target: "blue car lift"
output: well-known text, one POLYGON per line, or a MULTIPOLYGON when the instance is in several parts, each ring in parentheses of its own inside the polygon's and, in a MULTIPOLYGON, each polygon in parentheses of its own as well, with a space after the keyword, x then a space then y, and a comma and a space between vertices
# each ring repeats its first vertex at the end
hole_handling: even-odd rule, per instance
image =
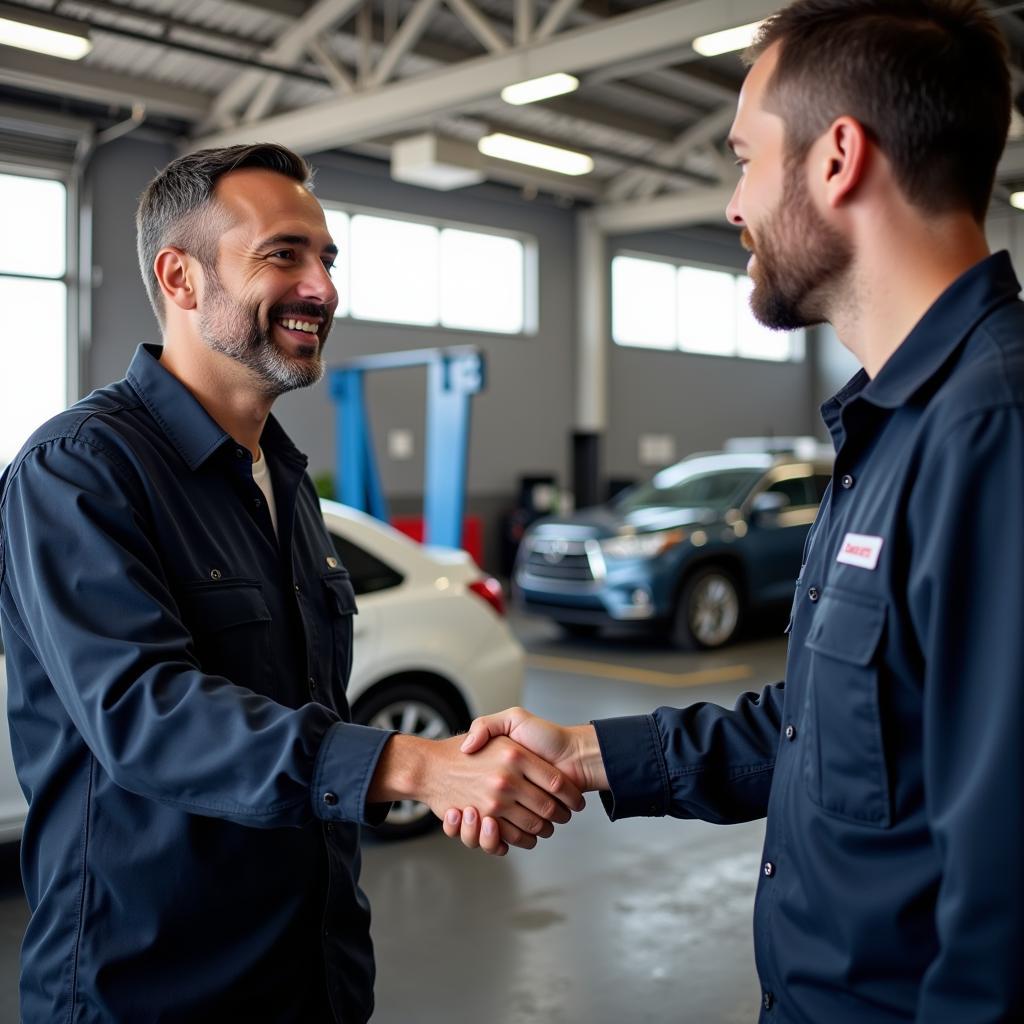
POLYGON ((328 370, 329 392, 336 405, 336 493, 338 500, 388 523, 390 517, 380 481, 364 394, 364 376, 370 371, 418 366, 427 366, 426 455, 424 498, 425 543, 455 548, 461 547, 466 484, 471 398, 485 388, 484 354, 473 345, 407 351, 355 358, 336 365, 328 370))

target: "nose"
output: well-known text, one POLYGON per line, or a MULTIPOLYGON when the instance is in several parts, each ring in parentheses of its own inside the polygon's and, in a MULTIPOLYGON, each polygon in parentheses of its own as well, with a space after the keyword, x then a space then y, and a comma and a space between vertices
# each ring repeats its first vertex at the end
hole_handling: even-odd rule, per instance
POLYGON ((335 305, 338 300, 338 293, 328 270, 319 258, 312 258, 307 263, 297 288, 298 294, 304 299, 324 305, 335 305))
POLYGON ((741 177, 736 185, 730 200, 726 208, 726 216, 730 223, 736 226, 741 227, 745 226, 745 222, 740 212, 739 203, 740 194, 743 182, 741 177))

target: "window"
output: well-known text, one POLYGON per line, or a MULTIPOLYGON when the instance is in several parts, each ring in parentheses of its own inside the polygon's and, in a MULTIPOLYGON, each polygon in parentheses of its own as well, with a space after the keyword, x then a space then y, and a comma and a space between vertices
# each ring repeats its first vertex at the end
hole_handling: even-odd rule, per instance
POLYGON ((750 309, 749 299, 754 283, 745 275, 636 256, 620 255, 612 259, 612 337, 619 345, 778 361, 801 360, 804 352, 803 331, 779 332, 767 329, 757 321, 750 309))
POLYGON ((405 579, 401 574, 356 544, 336 534, 330 534, 336 552, 349 573, 355 594, 360 595, 392 588, 399 585, 405 579))
POLYGON ((767 489, 768 493, 779 494, 784 496, 786 500, 782 507, 800 507, 817 503, 812 492, 810 479, 806 477, 793 477, 781 480, 774 483, 767 489))
POLYGON ((11 461, 34 428, 66 407, 68 390, 67 297, 67 189, 63 182, 46 178, 0 173, 0 324, 0 467, 11 461))
POLYGON ((535 317, 529 307, 534 288, 529 278, 534 272, 533 246, 519 237, 353 210, 347 211, 331 207, 325 209, 327 226, 340 250, 333 277, 339 292, 338 315, 358 319, 466 330, 514 334, 527 332, 535 317))

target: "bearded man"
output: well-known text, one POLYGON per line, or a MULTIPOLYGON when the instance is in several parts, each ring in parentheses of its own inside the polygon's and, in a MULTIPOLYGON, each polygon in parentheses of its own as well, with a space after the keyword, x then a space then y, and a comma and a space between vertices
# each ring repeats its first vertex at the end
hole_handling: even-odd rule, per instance
POLYGON ((149 184, 138 207, 139 265, 164 341, 139 347, 124 379, 90 395, 36 431, 0 480, 0 623, 7 654, 10 723, 16 768, 30 804, 22 844, 23 875, 31 913, 22 949, 21 1012, 26 1021, 255 1021, 363 1024, 372 1012, 373 961, 367 900, 359 887, 359 824, 380 822, 394 799, 420 799, 437 812, 483 799, 501 807, 500 843, 531 847, 582 803, 578 790, 536 756, 510 746, 483 765, 458 751, 459 739, 434 742, 352 724, 346 697, 356 602, 347 571, 338 564, 303 457, 269 411, 277 395, 317 382, 338 296, 329 274, 337 252, 302 159, 277 145, 199 151, 174 161, 149 184))
MULTIPOLYGON (((763 1021, 797 1024, 987 1024, 1024 1020, 1024 804, 1020 790, 1024 775, 1024 549, 1018 528, 1024 520, 1024 307, 1007 253, 989 255, 983 224, 1010 118, 1010 79, 1003 43, 983 4, 969 0, 799 0, 766 21, 754 46, 729 140, 743 173, 726 212, 750 252, 753 311, 768 326, 789 329, 828 321, 864 367, 821 411, 837 450, 833 480, 806 543, 791 615, 785 682, 743 696, 732 710, 705 703, 563 729, 518 709, 475 722, 464 750, 485 750, 491 736, 510 736, 569 773, 584 790, 599 790, 611 818, 665 815, 727 823, 768 817, 753 924, 763 1021)), ((487 849, 492 841, 456 814, 446 831, 487 849)))

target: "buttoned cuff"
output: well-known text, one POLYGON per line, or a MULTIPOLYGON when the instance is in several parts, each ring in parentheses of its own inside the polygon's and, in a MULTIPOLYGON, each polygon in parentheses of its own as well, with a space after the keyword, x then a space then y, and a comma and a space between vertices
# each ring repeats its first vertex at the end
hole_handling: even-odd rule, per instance
POLYGON ((311 797, 314 814, 322 820, 355 822, 375 826, 381 824, 391 808, 391 803, 366 804, 367 793, 383 748, 393 731, 344 722, 336 722, 328 731, 317 754, 311 797))
POLYGON ((668 775, 659 733, 653 715, 641 715, 593 721, 610 790, 599 794, 610 820, 639 816, 665 816, 670 798, 668 775))

